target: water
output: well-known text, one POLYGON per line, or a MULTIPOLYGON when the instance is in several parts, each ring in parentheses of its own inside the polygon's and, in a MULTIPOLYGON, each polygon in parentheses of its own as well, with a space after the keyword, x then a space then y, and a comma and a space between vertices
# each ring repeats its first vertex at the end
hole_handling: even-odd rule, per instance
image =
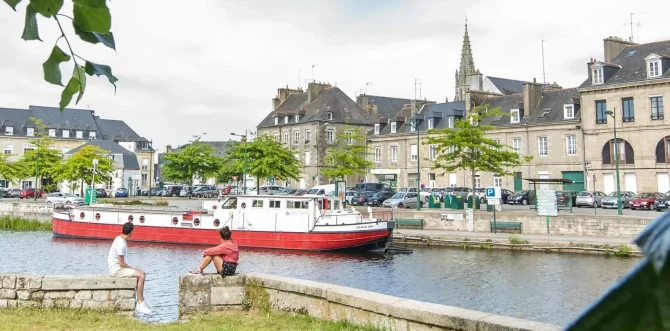
MULTIPOLYGON (((238 273, 253 272, 273 274, 336 284, 407 298, 543 322, 563 325, 594 300, 619 277, 632 267, 639 260, 575 254, 551 254, 497 250, 490 251, 416 247, 412 255, 399 255, 389 258, 372 255, 355 255, 339 253, 317 253, 242 249, 238 273)), ((75 274, 107 273, 106 260, 111 241, 100 241, 53 238, 50 232, 12 232, 0 231, 0 273, 75 274)), ((156 313, 147 322, 167 322, 177 319, 177 288, 178 276, 195 267, 202 255, 203 247, 175 245, 131 243, 126 261, 132 266, 146 270, 148 277, 145 297, 156 313)))

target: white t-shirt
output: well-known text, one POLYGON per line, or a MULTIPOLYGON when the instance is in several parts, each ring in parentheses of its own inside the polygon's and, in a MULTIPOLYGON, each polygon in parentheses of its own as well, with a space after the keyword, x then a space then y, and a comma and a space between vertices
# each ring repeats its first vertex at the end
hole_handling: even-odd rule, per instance
POLYGON ((127 243, 125 239, 120 236, 117 236, 114 241, 110 249, 108 256, 108 263, 109 273, 112 274, 121 269, 118 259, 118 256, 126 256, 127 250, 127 243))

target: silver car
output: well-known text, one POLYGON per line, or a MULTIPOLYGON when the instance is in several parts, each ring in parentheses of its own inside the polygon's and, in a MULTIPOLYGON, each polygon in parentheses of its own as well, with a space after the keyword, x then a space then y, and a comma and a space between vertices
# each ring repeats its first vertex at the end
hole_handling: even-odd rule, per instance
MULTIPOLYGON (((617 202, 616 191, 606 196, 601 199, 601 207, 605 209, 608 208, 617 208, 617 202)), ((628 191, 621 191, 620 197, 621 197, 622 208, 628 208, 631 200, 635 197, 635 193, 628 191)))
POLYGON ((46 200, 46 204, 50 207, 56 205, 84 205, 84 199, 75 195, 71 193, 67 193, 55 192, 57 193, 52 193, 47 196, 46 200))
POLYGON ((595 207, 601 206, 602 199, 607 195, 605 193, 598 191, 583 191, 579 192, 576 198, 576 207, 580 207, 584 206, 595 207))
MULTIPOLYGON (((393 196, 389 199, 385 200, 382 204, 383 207, 400 208, 412 208, 412 207, 416 208, 417 204, 417 199, 418 195, 414 192, 398 192, 393 196)), ((423 205, 423 203, 420 204, 423 205)))
POLYGON ((347 203, 347 204, 351 205, 352 204, 352 200, 360 196, 360 193, 356 191, 351 190, 347 190, 345 194, 345 199, 347 203))

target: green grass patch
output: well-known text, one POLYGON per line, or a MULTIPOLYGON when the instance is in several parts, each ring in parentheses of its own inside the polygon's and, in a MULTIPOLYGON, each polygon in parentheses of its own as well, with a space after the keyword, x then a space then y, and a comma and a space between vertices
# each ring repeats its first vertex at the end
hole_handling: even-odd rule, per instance
POLYGON ((517 245, 524 244, 529 244, 530 242, 515 235, 513 235, 509 237, 508 240, 511 244, 517 245))
POLYGON ((317 320, 309 316, 286 313, 266 312, 253 311, 249 312, 225 312, 192 316, 186 320, 163 324, 151 324, 143 323, 132 318, 117 315, 113 313, 109 313, 85 310, 47 309, 23 308, 25 309, 4 309, 0 315, 0 330, 68 330, 164 330, 168 331, 189 330, 273 331, 283 330, 346 331, 376 331, 376 328, 356 326, 348 323, 324 321, 317 320))
POLYGON ((41 222, 37 220, 31 220, 19 217, 13 216, 0 216, 0 230, 32 231, 52 231, 52 226, 51 222, 41 222))
POLYGON ((98 199, 97 202, 99 204, 125 205, 126 206, 167 206, 169 205, 168 201, 164 200, 158 200, 154 202, 145 202, 137 199, 133 200, 121 200, 105 198, 106 199, 98 199))
POLYGON ((620 257, 629 257, 632 255, 632 251, 630 247, 627 245, 619 245, 614 252, 614 255, 620 257))

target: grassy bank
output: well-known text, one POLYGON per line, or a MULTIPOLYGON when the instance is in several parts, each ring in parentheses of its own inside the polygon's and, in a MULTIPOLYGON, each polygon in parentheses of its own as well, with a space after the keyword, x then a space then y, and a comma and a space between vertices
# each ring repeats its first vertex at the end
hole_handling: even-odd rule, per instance
POLYGON ((0 315, 0 330, 153 330, 165 330, 169 331, 186 330, 220 330, 253 331, 302 330, 337 331, 373 331, 373 328, 359 327, 350 324, 338 322, 339 323, 316 320, 308 316, 283 313, 228 312, 192 317, 185 321, 180 321, 161 325, 143 323, 131 318, 116 315, 112 313, 105 313, 87 310, 39 309, 26 308, 24 309, 4 309, 0 315))
POLYGON ((32 231, 52 231, 52 226, 51 222, 42 222, 35 220, 29 220, 24 218, 13 216, 0 216, 0 230, 32 231))
POLYGON ((154 202, 146 202, 139 200, 119 200, 106 198, 104 199, 98 199, 97 202, 99 204, 111 204, 115 205, 138 206, 168 206, 168 201, 162 200, 158 200, 154 202))

